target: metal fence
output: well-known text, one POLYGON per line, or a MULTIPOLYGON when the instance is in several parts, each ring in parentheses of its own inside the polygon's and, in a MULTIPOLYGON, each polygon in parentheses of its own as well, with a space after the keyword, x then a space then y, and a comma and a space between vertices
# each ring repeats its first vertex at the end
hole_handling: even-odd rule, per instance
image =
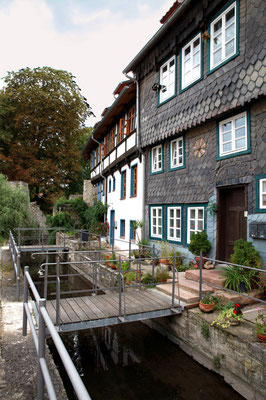
POLYGON ((37 393, 37 400, 44 400, 44 390, 46 385, 46 387, 49 399, 56 400, 56 395, 47 364, 45 356, 46 344, 46 328, 54 343, 74 389, 76 395, 79 400, 91 400, 86 388, 77 371, 65 347, 46 309, 46 299, 40 297, 29 272, 29 267, 25 267, 24 278, 24 291, 23 314, 23 335, 27 336, 27 321, 29 323, 38 357, 37 393), (38 327, 35 327, 29 305, 29 287, 39 311, 38 327))

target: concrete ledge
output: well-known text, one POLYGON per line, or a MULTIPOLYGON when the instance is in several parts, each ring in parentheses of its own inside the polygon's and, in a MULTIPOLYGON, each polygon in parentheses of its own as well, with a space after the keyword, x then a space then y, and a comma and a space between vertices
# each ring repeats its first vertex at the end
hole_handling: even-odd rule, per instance
POLYGON ((8 266, 11 262, 11 257, 10 253, 9 246, 2 246, 0 249, 0 264, 2 264, 4 266, 8 266))

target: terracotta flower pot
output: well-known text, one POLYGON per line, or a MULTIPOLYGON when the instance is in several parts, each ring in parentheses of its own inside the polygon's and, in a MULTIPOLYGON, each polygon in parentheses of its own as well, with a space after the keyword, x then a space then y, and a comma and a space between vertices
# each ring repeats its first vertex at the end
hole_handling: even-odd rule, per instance
POLYGON ((161 264, 168 265, 170 264, 169 260, 165 258, 160 258, 159 261, 161 264))
POLYGON ((262 341, 265 342, 266 342, 266 335, 264 335, 257 333, 258 338, 262 341))
POLYGON ((199 307, 201 310, 202 311, 208 313, 208 312, 212 312, 214 308, 214 302, 211 302, 211 304, 205 304, 200 301, 199 306, 199 307))

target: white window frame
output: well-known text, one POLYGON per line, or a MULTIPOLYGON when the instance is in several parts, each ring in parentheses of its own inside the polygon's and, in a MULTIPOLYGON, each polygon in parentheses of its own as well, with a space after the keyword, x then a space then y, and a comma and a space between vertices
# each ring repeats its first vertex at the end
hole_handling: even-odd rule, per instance
POLYGON ((181 242, 182 236, 182 207, 180 206, 170 206, 172 207, 167 207, 167 240, 175 241, 177 242, 181 242), (170 213, 172 209, 174 212, 174 217, 172 218, 170 218, 170 213), (174 221, 173 227, 170 227, 170 219, 173 219, 174 221), (170 230, 174 229, 174 235, 172 236, 171 237, 170 230), (180 230, 180 236, 177 236, 176 234, 176 230, 180 230), (181 212, 180 213, 180 217, 177 217, 177 211, 181 212), (177 226, 177 221, 179 220, 180 222, 180 227, 177 226))
POLYGON ((190 236, 192 232, 196 233, 201 231, 204 230, 205 218, 205 207, 197 206, 188 206, 187 209, 187 242, 189 245, 190 241, 190 236), (191 229, 190 227, 191 213, 192 210, 195 210, 195 229, 191 229), (203 219, 201 219, 197 216, 199 216, 199 211, 203 211, 203 219), (203 221, 202 222, 203 229, 199 229, 199 221, 203 221))
POLYGON ((212 71, 212 69, 217 67, 236 54, 237 48, 237 9, 236 2, 235 2, 230 6, 223 12, 213 21, 211 22, 210 27, 210 68, 212 71), (226 57, 225 52, 226 44, 229 43, 232 39, 231 37, 226 43, 225 36, 225 23, 226 15, 233 9, 235 10, 234 19, 234 51, 227 56, 226 57), (214 33, 214 25, 220 20, 222 20, 222 24, 221 33, 222 37, 221 40, 221 44, 222 56, 220 61, 215 64, 214 63, 214 53, 215 51, 214 46, 214 42, 216 39, 216 37, 214 33))
POLYGON ((202 72, 202 63, 201 65, 202 54, 201 47, 202 49, 201 39, 201 35, 200 33, 195 37, 187 44, 182 48, 182 71, 181 88, 182 90, 186 88, 201 78, 202 72), (185 65, 185 53, 188 48, 190 48, 190 61, 189 65, 190 69, 186 70, 185 65), (189 73, 191 70, 192 72, 192 77, 189 81, 185 83, 185 75, 189 73), (199 41, 199 50, 196 52, 194 52, 194 44, 198 39, 199 41), (194 64, 194 57, 198 52, 199 54, 199 62, 194 64), (199 72, 197 75, 195 72, 195 68, 198 67, 199 65, 199 72))
POLYGON ((263 189, 263 185, 264 181, 266 184, 266 178, 263 178, 259 180, 259 208, 265 210, 266 210, 266 205, 263 205, 263 195, 266 195, 266 189, 264 192, 263 189))
POLYGON ((220 121, 219 126, 219 156, 222 157, 233 154, 235 154, 248 150, 248 129, 247 122, 248 124, 247 115, 247 111, 242 113, 234 116, 222 121, 220 121), (223 131, 223 125, 225 125, 230 122, 231 124, 231 136, 231 140, 224 141, 222 136, 227 134, 226 133, 230 132, 230 131, 224 132, 223 131), (237 138, 236 135, 237 129, 244 127, 245 127, 245 136, 244 136, 237 138), (242 138, 246 139, 245 140, 245 145, 237 150, 236 145, 237 140, 239 140, 242 138), (236 120, 241 119, 239 118, 245 117, 245 125, 236 128, 236 120), (223 151, 223 145, 232 142, 232 149, 228 151, 223 151))
POLYGON ((155 207, 150 207, 150 236, 156 238, 162 239, 163 233, 163 207, 161 206, 153 206, 155 207), (161 212, 161 216, 159 216, 159 209, 161 212), (159 217, 161 220, 161 224, 159 224, 159 217), (159 232, 159 228, 161 228, 161 235, 159 232), (154 225, 153 220, 155 217, 155 223, 154 225), (154 229, 152 228, 155 228, 155 232, 154 234, 154 229), (155 210, 155 214, 154 212, 155 210))
POLYGON ((162 145, 160 145, 153 147, 151 150, 151 172, 154 173, 161 172, 163 169, 163 150, 162 145))
POLYGON ((160 68, 160 82, 159 82, 162 87, 159 92, 159 103, 163 103, 164 102, 175 95, 176 93, 176 56, 173 56, 163 64, 160 68), (166 73, 163 72, 165 68, 168 69, 166 73))
POLYGON ((180 137, 170 142, 170 169, 175 169, 184 166, 184 138, 182 137, 180 137), (175 151, 177 152, 176 157, 174 155, 175 151), (179 161, 181 156, 182 159, 181 162, 179 161), (176 149, 172 149, 175 145, 176 149))

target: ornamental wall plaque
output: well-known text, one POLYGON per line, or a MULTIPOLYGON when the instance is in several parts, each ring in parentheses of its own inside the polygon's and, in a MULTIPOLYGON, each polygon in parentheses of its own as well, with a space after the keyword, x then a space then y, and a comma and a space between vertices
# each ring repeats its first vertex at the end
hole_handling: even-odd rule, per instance
POLYGON ((198 139, 193 147, 193 152, 196 157, 199 158, 203 156, 205 154, 207 145, 204 139, 198 139))

